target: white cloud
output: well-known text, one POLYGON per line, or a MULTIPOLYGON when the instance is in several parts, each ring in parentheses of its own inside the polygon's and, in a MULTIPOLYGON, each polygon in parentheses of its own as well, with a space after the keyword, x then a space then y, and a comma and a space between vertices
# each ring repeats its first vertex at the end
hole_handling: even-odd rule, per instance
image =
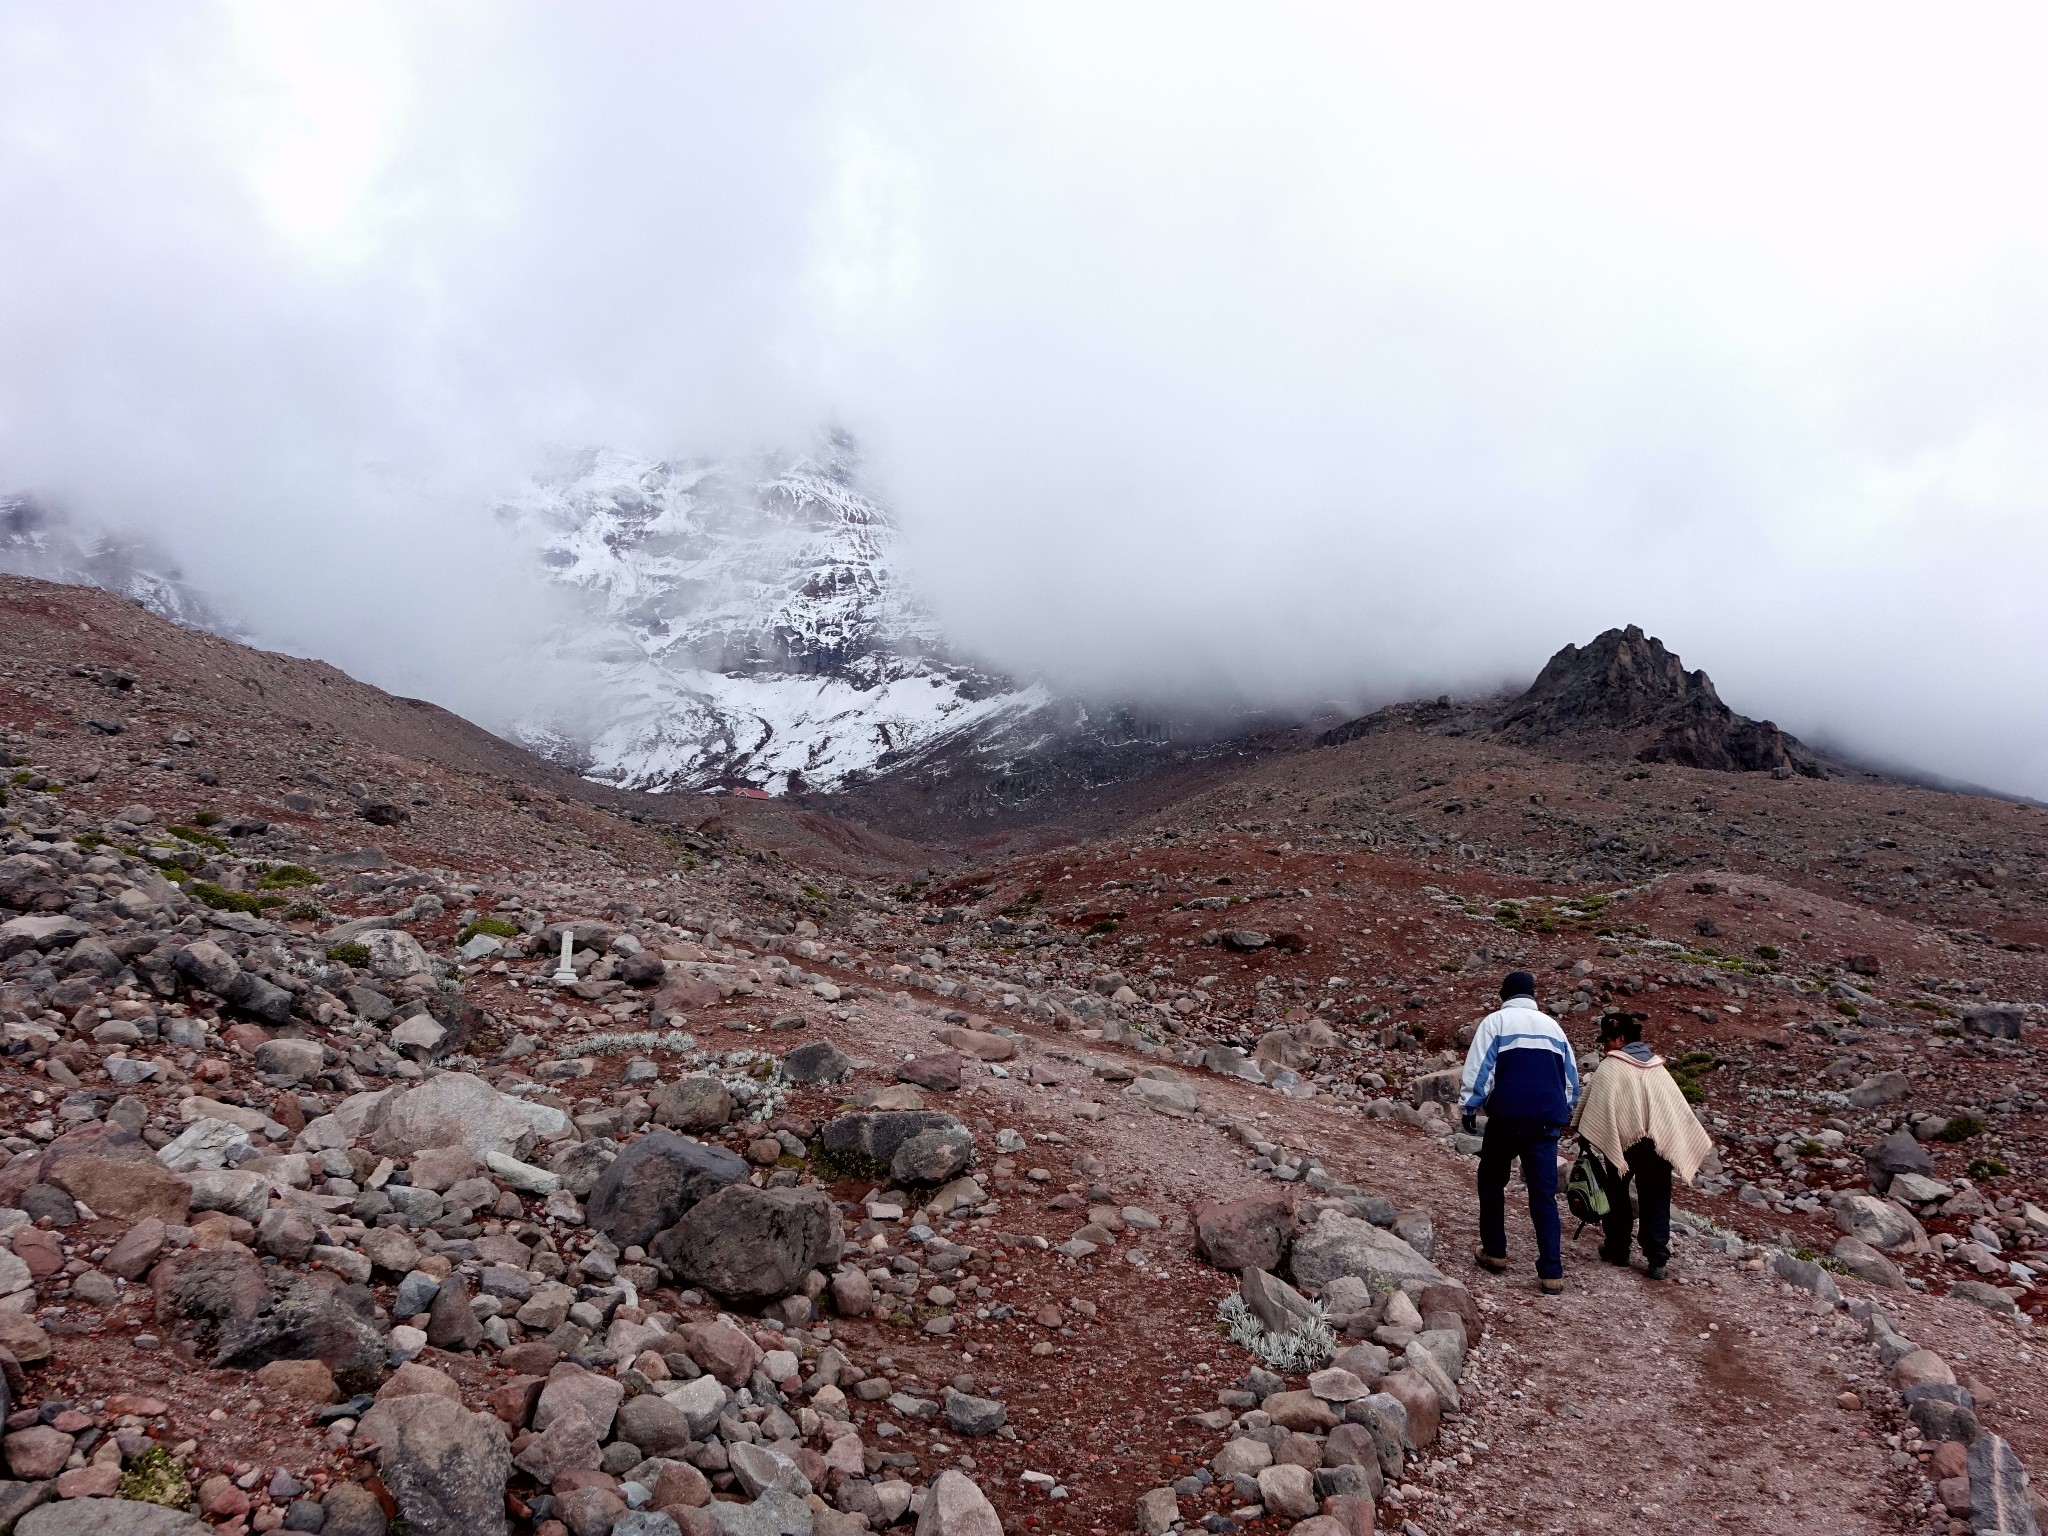
POLYGON ((494 666, 524 626, 517 572, 494 569, 483 505, 551 448, 597 441, 659 454, 795 440, 829 417, 863 432, 952 626, 1003 662, 1101 688, 1313 698, 1492 683, 1611 623, 1642 621, 1715 675, 1737 707, 1940 770, 2048 794, 2047 437, 2048 210, 2037 197, 2048 102, 2030 77, 2047 23, 2024 7, 1935 16, 1912 8, 1215 7, 159 6, 16 7, 0 31, 0 478, 157 531, 271 638, 484 714, 521 685, 494 666))

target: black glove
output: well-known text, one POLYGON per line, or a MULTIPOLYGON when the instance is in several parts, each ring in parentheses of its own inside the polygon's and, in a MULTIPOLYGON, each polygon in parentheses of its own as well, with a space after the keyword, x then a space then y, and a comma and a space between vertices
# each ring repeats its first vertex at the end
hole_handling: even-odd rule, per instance
POLYGON ((1477 1135, 1478 1131, 1476 1112, 1469 1108, 1462 1111, 1460 1123, 1463 1133, 1469 1135, 1477 1135))

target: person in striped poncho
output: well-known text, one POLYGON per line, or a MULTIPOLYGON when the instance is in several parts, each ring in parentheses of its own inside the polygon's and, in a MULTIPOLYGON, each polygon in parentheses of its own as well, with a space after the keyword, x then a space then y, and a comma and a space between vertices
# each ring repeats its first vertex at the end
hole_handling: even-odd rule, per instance
POLYGON ((1601 1022, 1602 1061, 1588 1081, 1576 1124, 1584 1155, 1595 1155, 1595 1171, 1610 1201, 1600 1258, 1613 1265, 1628 1266, 1637 1233, 1651 1279, 1664 1279, 1669 1259, 1671 1199, 1674 1177, 1689 1184, 1712 1150, 1712 1144, 1662 1060, 1642 1040, 1639 1019, 1620 1012, 1607 1014, 1601 1022))

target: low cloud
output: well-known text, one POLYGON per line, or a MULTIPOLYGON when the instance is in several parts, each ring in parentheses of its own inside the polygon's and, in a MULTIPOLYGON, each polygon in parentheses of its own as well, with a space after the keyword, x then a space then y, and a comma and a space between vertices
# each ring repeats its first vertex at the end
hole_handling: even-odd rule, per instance
POLYGON ((609 7, 20 7, 0 23, 0 483, 153 536, 264 643, 323 655, 378 683, 501 721, 547 683, 508 663, 551 614, 488 509, 552 453, 590 443, 679 456, 805 442, 828 420, 859 433, 933 602, 966 646, 1069 687, 1145 698, 1357 703, 1526 680, 1557 645, 1636 621, 1709 670, 1735 707, 1868 754, 2048 796, 2048 368, 2048 217, 2029 196, 2048 106, 2025 72, 2041 41, 2025 12, 1925 22, 1907 12, 1726 10, 1695 26, 1626 9, 1576 15, 1154 8, 609 7))

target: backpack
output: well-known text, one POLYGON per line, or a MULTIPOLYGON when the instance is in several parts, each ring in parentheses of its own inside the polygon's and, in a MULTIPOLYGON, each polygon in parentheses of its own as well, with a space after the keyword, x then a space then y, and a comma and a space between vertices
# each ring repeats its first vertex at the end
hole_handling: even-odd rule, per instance
POLYGON ((1610 1200, 1595 1172, 1596 1154, 1588 1147, 1582 1146, 1579 1156, 1573 1164, 1567 1179, 1565 1189, 1568 1207, 1580 1224, 1574 1240, 1586 1225, 1602 1221, 1610 1209, 1610 1200))

